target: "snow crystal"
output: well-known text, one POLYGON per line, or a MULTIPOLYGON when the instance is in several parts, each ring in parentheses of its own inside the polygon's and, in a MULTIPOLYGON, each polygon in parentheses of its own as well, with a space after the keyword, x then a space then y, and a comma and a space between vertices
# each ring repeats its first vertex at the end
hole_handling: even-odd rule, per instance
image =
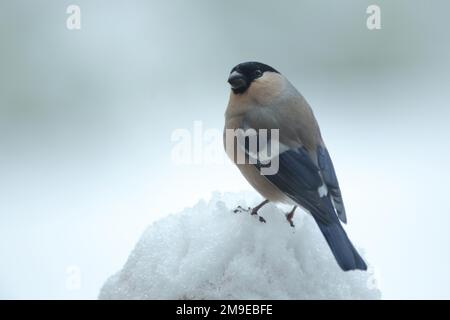
POLYGON ((256 217, 246 213, 232 213, 237 204, 245 206, 245 202, 236 200, 237 195, 227 195, 214 194, 209 203, 202 201, 195 206, 180 213, 171 215, 151 225, 144 233, 122 270, 107 280, 100 292, 99 299, 378 299, 382 295, 375 286, 372 272, 356 271, 344 272, 340 269, 313 219, 308 215, 298 210, 295 218, 295 229, 289 226, 282 211, 273 205, 266 205, 260 212, 268 223, 260 223, 256 217))

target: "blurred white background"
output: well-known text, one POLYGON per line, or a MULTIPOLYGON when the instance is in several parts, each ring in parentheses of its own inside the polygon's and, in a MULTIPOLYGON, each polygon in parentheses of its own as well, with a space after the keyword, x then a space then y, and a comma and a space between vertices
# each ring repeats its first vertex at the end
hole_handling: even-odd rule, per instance
POLYGON ((0 298, 96 298, 100 287, 106 278, 121 267, 145 227, 153 221, 208 198, 214 190, 235 192, 252 189, 231 164, 178 166, 171 162, 171 133, 178 128, 192 129, 193 121, 200 120, 206 128, 221 129, 229 91, 226 81, 230 69, 238 63, 249 60, 266 62, 285 74, 303 94, 313 107, 336 166, 349 216, 349 232, 354 243, 364 249, 369 260, 376 270, 384 298, 450 298, 450 207, 448 203, 449 162, 450 40, 447 19, 450 4, 446 1, 388 1, 344 0, 337 3, 330 1, 217 1, 197 0, 195 4, 180 0, 162 1, 29 1, 3 0, 0 7, 0 298), (366 28, 366 7, 375 3, 381 7, 382 30, 370 31, 366 28), (66 7, 75 3, 81 7, 81 30, 69 31, 66 27, 66 7), (71 286, 71 269, 80 274, 80 286, 71 286))

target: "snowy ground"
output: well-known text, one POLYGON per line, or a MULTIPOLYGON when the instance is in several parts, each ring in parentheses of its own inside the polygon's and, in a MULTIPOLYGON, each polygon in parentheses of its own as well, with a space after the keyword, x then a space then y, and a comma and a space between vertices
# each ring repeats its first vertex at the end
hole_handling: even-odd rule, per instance
POLYGON ((267 220, 266 224, 260 223, 256 218, 244 213, 233 214, 232 210, 237 204, 248 205, 235 200, 243 196, 215 194, 208 203, 201 201, 192 208, 164 218, 150 226, 144 233, 129 257, 123 269, 108 279, 101 290, 99 299, 379 299, 381 295, 370 267, 368 272, 355 271, 343 273, 336 263, 325 241, 312 218, 300 211, 296 214, 294 230, 288 225, 281 210, 271 205, 264 207, 260 213, 267 220))

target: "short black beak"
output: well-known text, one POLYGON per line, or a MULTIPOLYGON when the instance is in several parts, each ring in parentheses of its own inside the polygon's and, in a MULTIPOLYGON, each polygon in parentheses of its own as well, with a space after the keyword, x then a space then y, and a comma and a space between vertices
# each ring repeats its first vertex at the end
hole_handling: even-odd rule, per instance
POLYGON ((233 71, 230 75, 228 79, 229 84, 230 84, 233 91, 240 91, 246 88, 247 86, 247 80, 245 76, 240 73, 236 71, 233 71))

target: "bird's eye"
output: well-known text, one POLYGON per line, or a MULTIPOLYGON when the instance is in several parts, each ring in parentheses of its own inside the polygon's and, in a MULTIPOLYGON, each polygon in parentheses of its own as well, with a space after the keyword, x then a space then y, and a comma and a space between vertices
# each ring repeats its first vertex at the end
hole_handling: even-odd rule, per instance
POLYGON ((256 78, 258 78, 262 76, 263 72, 262 71, 258 69, 258 70, 255 71, 254 74, 256 78))

